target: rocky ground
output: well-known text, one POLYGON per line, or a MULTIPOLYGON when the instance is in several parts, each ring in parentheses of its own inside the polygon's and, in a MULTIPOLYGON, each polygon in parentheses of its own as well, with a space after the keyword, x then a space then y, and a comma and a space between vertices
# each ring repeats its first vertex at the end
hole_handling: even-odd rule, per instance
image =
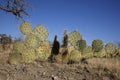
POLYGON ((54 63, 47 62, 35 61, 34 63, 28 64, 10 65, 12 64, 7 63, 7 60, 8 54, 4 53, 1 53, 0 56, 0 80, 120 80, 120 58, 113 58, 109 59, 103 58, 95 58, 84 60, 83 59, 80 63, 72 64, 54 63))

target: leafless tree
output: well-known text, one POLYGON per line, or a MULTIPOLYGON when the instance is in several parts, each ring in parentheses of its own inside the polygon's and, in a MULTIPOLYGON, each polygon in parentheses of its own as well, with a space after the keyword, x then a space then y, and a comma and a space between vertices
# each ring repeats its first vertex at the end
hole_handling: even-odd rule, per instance
POLYGON ((5 1, 0 3, 0 9, 6 12, 12 13, 14 15, 18 18, 19 18, 23 19, 22 15, 24 14, 25 15, 29 16, 29 15, 26 10, 28 6, 27 7, 28 3, 27 5, 27 0, 7 0, 5 1))

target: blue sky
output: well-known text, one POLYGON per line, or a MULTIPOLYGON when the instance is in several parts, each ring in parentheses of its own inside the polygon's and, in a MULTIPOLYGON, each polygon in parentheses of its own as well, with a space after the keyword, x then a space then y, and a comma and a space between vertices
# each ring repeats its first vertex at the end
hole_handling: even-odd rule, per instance
MULTIPOLYGON (((26 17, 25 15, 24 19, 27 21, 30 21, 32 24, 33 28, 39 24, 41 24, 47 27, 49 31, 49 35, 48 40, 53 41, 54 37, 54 35, 58 35, 60 43, 62 41, 63 35, 64 30, 68 30, 68 34, 69 33, 75 30, 78 30, 86 41, 88 45, 91 45, 92 41, 96 39, 100 39, 103 40, 104 43, 112 42, 116 42, 120 41, 120 0, 29 0, 28 3, 30 4, 30 8, 28 9, 30 16, 31 17, 26 17)), ((0 33, 5 33, 13 36, 14 37, 18 37, 22 36, 22 34, 19 29, 19 25, 23 22, 19 20, 18 20, 11 14, 1 11, 0 12, 0 33)))

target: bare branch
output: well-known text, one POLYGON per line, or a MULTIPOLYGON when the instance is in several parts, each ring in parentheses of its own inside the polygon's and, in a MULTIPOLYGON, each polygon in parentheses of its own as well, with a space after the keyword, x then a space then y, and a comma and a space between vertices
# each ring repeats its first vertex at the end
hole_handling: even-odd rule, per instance
POLYGON ((4 6, 1 4, 0 5, 0 9, 6 12, 9 12, 16 16, 16 17, 21 18, 22 18, 22 14, 24 14, 28 16, 29 16, 29 15, 26 10, 26 5, 24 0, 6 0, 7 4, 8 5, 4 6))

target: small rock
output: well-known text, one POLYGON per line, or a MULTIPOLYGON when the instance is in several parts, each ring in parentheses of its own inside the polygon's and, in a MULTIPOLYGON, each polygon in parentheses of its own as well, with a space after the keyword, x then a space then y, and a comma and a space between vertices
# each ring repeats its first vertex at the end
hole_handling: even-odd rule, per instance
POLYGON ((53 75, 52 76, 52 80, 58 80, 58 77, 53 75))

